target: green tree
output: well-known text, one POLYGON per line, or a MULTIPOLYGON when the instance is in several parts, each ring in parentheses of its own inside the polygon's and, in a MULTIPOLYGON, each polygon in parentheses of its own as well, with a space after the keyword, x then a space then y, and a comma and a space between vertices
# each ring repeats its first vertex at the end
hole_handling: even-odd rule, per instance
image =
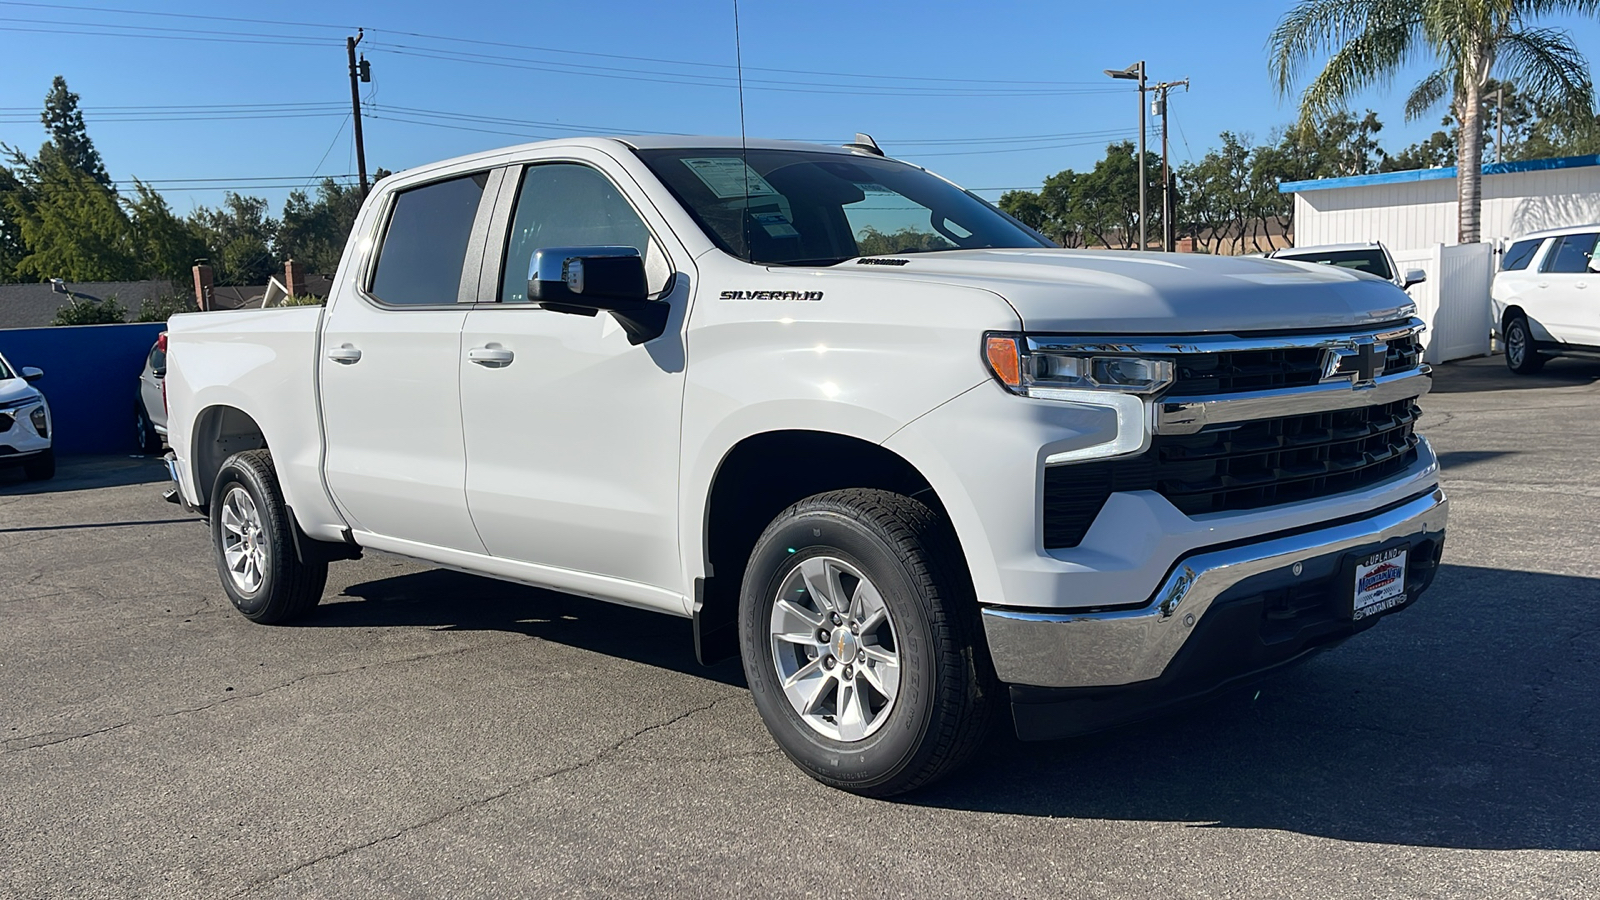
POLYGON ((135 321, 140 322, 165 322, 174 314, 198 311, 193 294, 181 291, 173 292, 153 298, 142 300, 139 313, 135 321))
POLYGON ((313 200, 303 191, 293 191, 287 199, 276 235, 276 255, 284 260, 293 259, 303 271, 331 275, 335 272, 362 201, 359 187, 341 185, 330 178, 322 181, 313 200))
POLYGON ((104 188, 111 189, 112 185, 100 155, 89 138, 79 104, 79 95, 69 90, 64 77, 57 75, 53 80, 51 90, 46 96, 41 120, 50 134, 50 141, 40 150, 41 163, 52 156, 72 169, 85 175, 104 188))
POLYGON ((856 235, 858 253, 863 256, 891 255, 896 253, 921 252, 958 249, 953 243, 937 233, 920 231, 909 225, 888 234, 869 224, 856 235))
POLYGON ((279 272, 281 262, 273 250, 279 223, 267 214, 267 203, 264 199, 227 192, 221 208, 200 207, 191 214, 189 221, 210 253, 209 258, 218 285, 260 285, 279 272))
MULTIPOLYGON (((1039 192, 1012 191, 1002 195, 999 206, 1064 247, 1106 246, 1127 249, 1137 246, 1138 222, 1138 165, 1134 143, 1125 141, 1108 145, 1105 155, 1090 172, 1080 173, 1067 169, 1047 178, 1039 192)), ((1152 240, 1161 233, 1160 163, 1157 155, 1147 152, 1145 160, 1150 220, 1148 228, 1152 240)))
POLYGON ((114 294, 102 300, 94 298, 74 295, 70 303, 58 309, 52 321, 52 325, 59 326, 118 324, 125 322, 127 311, 114 294))
POLYGON ((164 277, 179 283, 187 278, 196 260, 208 256, 208 251, 200 233, 192 224, 174 214, 161 195, 144 183, 135 181, 134 197, 122 199, 130 225, 130 242, 141 263, 142 275, 146 277, 164 277))
POLYGON ((129 222, 115 195, 87 174, 66 165, 59 157, 49 156, 33 161, 32 183, 6 196, 8 214, 15 217, 25 251, 14 267, 17 275, 40 280, 57 277, 72 281, 110 281, 138 279, 143 273, 133 245, 129 222))
POLYGON ((1269 39, 1270 68, 1279 93, 1290 95, 1309 61, 1326 56, 1322 69, 1310 79, 1300 97, 1301 123, 1319 122, 1365 89, 1390 81, 1401 68, 1415 58, 1431 57, 1439 66, 1413 89, 1405 105, 1408 119, 1418 118, 1447 98, 1461 127, 1457 150, 1459 214, 1458 241, 1474 243, 1480 238, 1483 88, 1495 72, 1518 83, 1532 100, 1576 111, 1584 118, 1594 117, 1593 89, 1587 63, 1567 32, 1529 24, 1543 14, 1567 11, 1593 15, 1600 7, 1600 0, 1302 0, 1280 21, 1269 39))

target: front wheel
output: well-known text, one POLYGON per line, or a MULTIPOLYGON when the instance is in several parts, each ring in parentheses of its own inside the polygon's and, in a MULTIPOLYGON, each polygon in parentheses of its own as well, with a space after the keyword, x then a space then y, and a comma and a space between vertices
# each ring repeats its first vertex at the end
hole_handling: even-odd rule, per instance
POLYGON ((234 453, 220 468, 210 496, 211 527, 216 564, 225 590, 234 606, 248 619, 263 624, 286 623, 306 613, 320 601, 327 574, 327 561, 303 562, 293 549, 292 523, 267 449, 234 453))
POLYGON ((976 605, 957 544, 947 524, 920 502, 884 490, 851 489, 816 495, 789 507, 770 524, 753 549, 741 591, 739 622, 744 668, 758 712, 784 752, 811 776, 828 785, 871 797, 907 792, 949 774, 968 759, 986 734, 997 688, 982 643, 976 605))
POLYGON ((1525 316, 1517 315, 1510 319, 1505 328, 1505 359, 1508 369, 1515 374, 1533 374, 1543 368, 1546 358, 1535 351, 1530 327, 1525 316))

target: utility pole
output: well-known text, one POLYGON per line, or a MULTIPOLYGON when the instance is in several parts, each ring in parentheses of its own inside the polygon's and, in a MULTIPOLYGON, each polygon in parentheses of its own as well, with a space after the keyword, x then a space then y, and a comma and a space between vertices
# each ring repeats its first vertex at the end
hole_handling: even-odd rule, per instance
POLYGON ((1139 250, 1148 250, 1147 233, 1147 192, 1145 158, 1146 125, 1145 114, 1145 97, 1147 90, 1146 84, 1145 61, 1142 60, 1123 70, 1104 70, 1105 74, 1114 79, 1137 80, 1139 95, 1139 125, 1137 165, 1139 194, 1139 250))
POLYGON ((360 101, 358 83, 367 83, 371 82, 370 65, 362 55, 358 65, 356 47, 364 35, 363 29, 359 29, 356 37, 347 37, 347 48, 352 105, 355 147, 358 166, 360 188, 364 199, 368 193, 369 185, 365 160, 360 101))
POLYGON ((1189 79, 1175 82, 1160 82, 1152 88, 1157 97, 1152 101, 1152 113, 1161 118, 1161 145, 1163 184, 1163 240, 1162 247, 1165 252, 1175 252, 1174 208, 1169 152, 1167 101, 1170 90, 1181 85, 1187 92, 1189 85, 1189 79))

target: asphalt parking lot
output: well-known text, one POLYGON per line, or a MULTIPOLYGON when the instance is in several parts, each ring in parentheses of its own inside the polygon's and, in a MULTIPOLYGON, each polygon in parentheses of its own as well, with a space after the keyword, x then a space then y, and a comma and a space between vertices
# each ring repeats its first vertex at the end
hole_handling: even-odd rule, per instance
POLYGON ((1421 604, 1267 685, 1160 721, 1080 741, 1026 745, 999 733, 974 767, 946 783, 896 801, 863 800, 814 784, 773 748, 732 663, 705 670, 694 662, 688 622, 377 556, 334 566, 322 607, 296 627, 256 627, 235 613, 220 590, 203 525, 160 499, 162 471, 150 459, 76 459, 43 486, 0 473, 0 897, 536 897, 565 895, 1453 898, 1600 897, 1600 625, 1600 363, 1558 359, 1537 377, 1515 378, 1494 358, 1442 366, 1422 424, 1441 454, 1454 509, 1443 572, 1421 604))

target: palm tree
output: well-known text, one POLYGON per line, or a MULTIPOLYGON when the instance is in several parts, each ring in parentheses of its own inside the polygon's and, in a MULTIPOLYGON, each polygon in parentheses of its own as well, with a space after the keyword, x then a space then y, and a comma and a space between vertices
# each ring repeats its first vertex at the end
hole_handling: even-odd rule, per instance
POLYGON ((1339 109, 1356 94, 1391 78, 1401 67, 1417 59, 1432 57, 1440 65, 1413 89, 1404 107, 1408 120, 1421 116, 1448 97, 1459 126, 1457 160, 1459 212, 1458 242, 1471 243, 1480 240, 1483 87, 1493 74, 1513 82, 1528 99, 1577 115, 1593 116, 1593 88, 1586 61, 1565 30, 1533 26, 1532 19, 1551 13, 1593 14, 1600 9, 1600 0, 1303 0, 1278 23, 1269 41, 1270 68, 1280 96, 1289 96, 1308 61, 1327 55, 1323 68, 1306 86, 1300 100, 1301 122, 1314 122, 1339 109))

